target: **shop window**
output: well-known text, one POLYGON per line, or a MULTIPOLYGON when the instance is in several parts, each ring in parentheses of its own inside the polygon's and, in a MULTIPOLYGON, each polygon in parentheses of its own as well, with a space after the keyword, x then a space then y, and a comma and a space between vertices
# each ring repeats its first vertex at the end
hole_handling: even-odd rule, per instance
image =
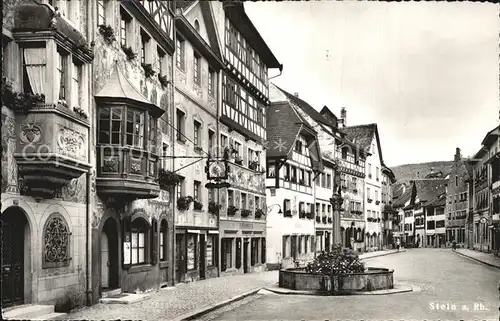
POLYGON ((227 269, 232 267, 232 262, 233 262, 232 258, 232 254, 233 248, 232 250, 233 239, 231 238, 222 238, 221 241, 221 250, 222 256, 221 265, 221 271, 226 271, 227 269))
POLYGON ((55 268, 68 266, 71 260, 70 251, 70 239, 71 233, 67 224, 62 215, 58 213, 53 213, 46 221, 43 231, 43 253, 42 268, 55 268))
POLYGON ((143 264, 147 261, 146 255, 148 235, 148 223, 142 218, 137 218, 131 222, 131 264, 143 264))
POLYGON ((197 263, 198 243, 198 234, 188 234, 187 243, 187 269, 189 270, 193 270, 197 268, 197 263))
POLYGON ((211 266, 215 266, 216 264, 216 246, 217 242, 216 235, 209 235, 207 239, 206 246, 206 265, 210 267, 211 266))
POLYGON ((168 228, 167 222, 164 218, 161 222, 160 229, 159 251, 159 255, 160 261, 166 261, 167 259, 167 252, 168 236, 168 232, 167 228, 168 228))

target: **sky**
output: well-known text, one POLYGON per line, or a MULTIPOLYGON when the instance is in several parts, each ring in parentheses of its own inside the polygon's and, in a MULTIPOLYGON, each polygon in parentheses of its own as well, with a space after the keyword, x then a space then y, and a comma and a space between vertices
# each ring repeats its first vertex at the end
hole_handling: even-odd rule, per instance
MULTIPOLYGON (((384 161, 388 166, 433 161, 453 160, 456 146, 460 148, 463 156, 472 156, 480 149, 482 141, 487 132, 499 124, 499 41, 500 19, 498 6, 492 3, 442 2, 409 2, 397 3, 358 1, 286 1, 282 2, 245 2, 245 10, 257 29, 277 58, 284 66, 282 75, 270 81, 291 93, 297 92, 299 96, 318 110, 326 105, 339 117, 342 105, 347 109, 347 126, 377 122, 384 161)), ((279 70, 269 70, 270 77, 279 74, 279 70)))

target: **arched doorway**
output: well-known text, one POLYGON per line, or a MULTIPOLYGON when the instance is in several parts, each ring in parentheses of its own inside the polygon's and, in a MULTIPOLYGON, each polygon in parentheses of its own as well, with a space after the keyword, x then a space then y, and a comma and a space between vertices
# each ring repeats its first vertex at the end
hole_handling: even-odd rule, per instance
POLYGON ((22 209, 18 207, 9 207, 1 214, 2 250, 2 307, 6 307, 25 303, 25 291, 25 283, 28 288, 28 293, 31 289, 31 274, 29 273, 31 264, 30 250, 31 246, 30 242, 31 238, 29 224, 26 216, 22 209))
POLYGON ((118 228, 115 220, 111 218, 108 218, 103 227, 101 235, 101 289, 104 291, 119 288, 119 265, 118 252, 119 248, 118 237, 118 228))

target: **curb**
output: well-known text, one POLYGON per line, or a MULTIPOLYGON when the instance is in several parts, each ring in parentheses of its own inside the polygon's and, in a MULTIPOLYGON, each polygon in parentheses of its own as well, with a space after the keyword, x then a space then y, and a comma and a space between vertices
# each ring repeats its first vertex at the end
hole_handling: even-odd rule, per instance
POLYGON ((500 266, 495 265, 488 262, 486 262, 481 260, 467 255, 456 251, 457 250, 452 250, 453 252, 458 254, 462 256, 470 259, 481 263, 495 268, 500 269, 500 266))
POLYGON ((255 294, 264 287, 259 287, 254 289, 233 297, 229 299, 210 305, 195 310, 176 317, 170 320, 174 321, 193 320, 203 315, 225 306, 234 302, 239 301, 247 297, 255 294))
POLYGON ((406 288, 383 290, 360 292, 359 293, 355 292, 343 294, 336 295, 332 295, 325 293, 314 291, 301 291, 295 290, 289 291, 283 290, 283 291, 273 288, 269 287, 265 287, 262 289, 281 295, 296 295, 319 296, 341 297, 352 296, 358 296, 381 295, 389 295, 405 293, 414 292, 421 292, 414 290, 413 286, 407 285, 406 284, 406 288), (381 292, 386 291, 388 292, 381 292))
POLYGON ((372 258, 384 256, 389 255, 400 253, 402 253, 406 252, 406 249, 403 250, 399 251, 398 251, 382 254, 372 256, 364 258, 360 258, 360 260, 370 259, 372 258))

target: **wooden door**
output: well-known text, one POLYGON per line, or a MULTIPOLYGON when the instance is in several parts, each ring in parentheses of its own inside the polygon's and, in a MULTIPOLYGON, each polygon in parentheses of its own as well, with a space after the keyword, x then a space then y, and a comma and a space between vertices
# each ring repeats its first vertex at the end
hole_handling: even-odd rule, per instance
POLYGON ((200 264, 199 267, 200 279, 205 279, 206 253, 206 248, 205 235, 201 234, 200 237, 200 252, 199 250, 200 256, 199 260, 200 264))
POLYGON ((108 245, 109 243, 107 234, 103 231, 101 238, 101 286, 104 290, 105 289, 109 288, 110 264, 109 257, 109 252, 108 245))
POLYGON ((248 239, 245 239, 243 245, 243 265, 244 273, 248 273, 249 272, 248 259, 248 246, 249 244, 248 239))
POLYGON ((175 243, 176 250, 176 254, 175 252, 176 258, 175 270, 176 274, 176 281, 177 283, 182 281, 186 265, 186 261, 185 257, 186 253, 186 248, 184 245, 185 239, 183 234, 176 234, 176 245, 175 243))
POLYGON ((24 299, 24 220, 24 213, 16 213, 2 214, 2 302, 2 307, 6 307, 23 303, 24 299))

